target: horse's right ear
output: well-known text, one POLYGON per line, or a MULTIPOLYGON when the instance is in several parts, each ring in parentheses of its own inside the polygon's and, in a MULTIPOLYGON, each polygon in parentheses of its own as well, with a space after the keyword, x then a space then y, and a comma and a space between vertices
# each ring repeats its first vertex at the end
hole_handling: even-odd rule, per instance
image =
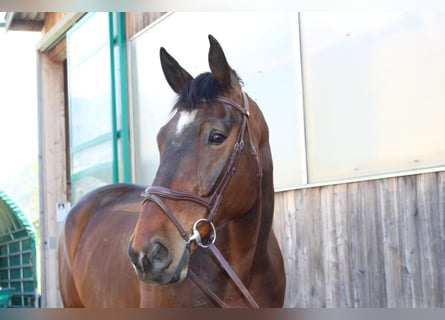
POLYGON ((160 53, 160 57, 162 69, 166 79, 172 89, 179 95, 184 86, 188 81, 194 79, 187 71, 183 69, 175 59, 161 46, 160 53))

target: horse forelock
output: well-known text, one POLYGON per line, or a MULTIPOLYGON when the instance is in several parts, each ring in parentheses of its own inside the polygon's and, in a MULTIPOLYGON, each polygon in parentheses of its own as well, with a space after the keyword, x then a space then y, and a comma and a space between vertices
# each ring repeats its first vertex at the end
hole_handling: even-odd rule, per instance
MULTIPOLYGON (((174 109, 181 109, 187 111, 192 111, 199 108, 202 102, 204 101, 210 104, 216 102, 217 97, 220 95, 223 89, 218 81, 215 77, 211 72, 205 72, 194 78, 186 83, 182 90, 174 107, 174 109)), ((238 76, 235 71, 233 71, 239 81, 241 82, 241 80, 238 76)))

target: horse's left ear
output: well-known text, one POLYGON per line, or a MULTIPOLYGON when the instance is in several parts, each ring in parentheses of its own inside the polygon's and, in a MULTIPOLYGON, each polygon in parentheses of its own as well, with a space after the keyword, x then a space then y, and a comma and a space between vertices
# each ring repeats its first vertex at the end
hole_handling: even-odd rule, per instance
POLYGON ((225 55, 221 46, 215 38, 211 35, 208 36, 210 42, 209 57, 209 65, 211 70, 215 77, 218 81, 222 88, 226 89, 231 87, 232 75, 232 69, 229 65, 226 59, 225 55))

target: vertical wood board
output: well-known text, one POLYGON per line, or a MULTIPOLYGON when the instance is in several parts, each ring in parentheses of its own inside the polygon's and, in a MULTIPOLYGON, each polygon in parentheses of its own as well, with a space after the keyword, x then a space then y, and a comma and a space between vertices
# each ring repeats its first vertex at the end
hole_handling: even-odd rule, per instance
POLYGON ((352 183, 302 189, 276 193, 274 227, 283 252, 287 274, 286 307, 445 307, 445 172, 423 174, 352 183))

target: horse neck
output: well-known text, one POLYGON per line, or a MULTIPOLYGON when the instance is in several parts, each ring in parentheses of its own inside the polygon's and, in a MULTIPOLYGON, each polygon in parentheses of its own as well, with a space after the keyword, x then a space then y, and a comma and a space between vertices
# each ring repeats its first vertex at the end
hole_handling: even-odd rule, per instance
POLYGON ((226 252, 230 253, 227 258, 229 263, 242 280, 247 284, 249 280, 249 275, 252 275, 252 268, 256 263, 256 261, 261 261, 265 258, 270 233, 272 225, 272 221, 274 205, 274 189, 273 191, 272 163, 268 142, 264 149, 259 153, 262 170, 262 176, 259 182, 259 190, 257 199, 254 206, 241 218, 235 220, 230 223, 222 230, 222 239, 230 239, 230 241, 221 242, 221 252, 226 252))

